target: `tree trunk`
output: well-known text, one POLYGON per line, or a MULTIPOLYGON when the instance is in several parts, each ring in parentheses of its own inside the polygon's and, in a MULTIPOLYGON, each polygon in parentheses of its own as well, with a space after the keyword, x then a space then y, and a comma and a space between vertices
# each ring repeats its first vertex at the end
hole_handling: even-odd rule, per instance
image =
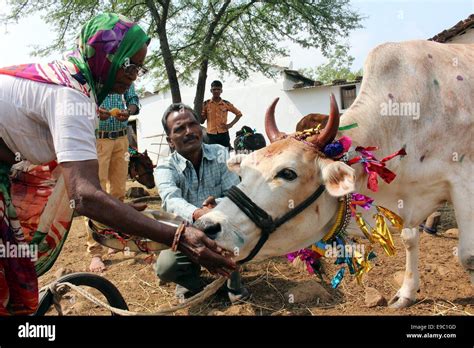
POLYGON ((209 62, 208 59, 205 59, 201 62, 200 67, 198 79, 194 101, 194 109, 198 116, 201 117, 202 108, 205 94, 205 90, 207 78, 207 74, 209 62))
POLYGON ((146 0, 146 4, 156 24, 156 32, 159 38, 161 51, 167 74, 171 92, 173 103, 181 102, 181 97, 178 78, 177 77, 177 73, 174 64, 174 59, 169 46, 166 29, 166 21, 167 23, 170 0, 164 1, 158 1, 162 10, 161 14, 159 13, 155 3, 153 0, 146 0))
POLYGON ((160 42, 160 46, 162 53, 162 55, 166 70, 169 82, 172 98, 172 103, 177 103, 181 102, 181 97, 179 83, 176 70, 174 64, 174 60, 171 52, 169 46, 165 29, 161 30, 159 34, 160 42))
POLYGON ((205 89, 207 78, 207 74, 209 63, 209 52, 213 50, 215 47, 215 44, 213 44, 214 47, 210 47, 215 30, 221 19, 224 15, 226 10, 230 4, 232 0, 226 0, 224 4, 220 8, 217 13, 214 13, 214 17, 213 21, 209 25, 208 30, 202 45, 202 55, 203 59, 200 65, 199 72, 198 80, 194 102, 194 109, 198 116, 201 117, 202 106, 204 99, 205 89))

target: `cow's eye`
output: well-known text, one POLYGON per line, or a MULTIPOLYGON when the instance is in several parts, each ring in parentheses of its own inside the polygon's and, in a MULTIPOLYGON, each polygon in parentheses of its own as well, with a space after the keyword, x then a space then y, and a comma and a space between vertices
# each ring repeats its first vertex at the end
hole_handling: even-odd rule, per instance
POLYGON ((297 177, 297 176, 296 172, 290 169, 282 169, 282 170, 278 172, 276 176, 277 178, 281 178, 288 181, 292 181, 296 179, 297 177))

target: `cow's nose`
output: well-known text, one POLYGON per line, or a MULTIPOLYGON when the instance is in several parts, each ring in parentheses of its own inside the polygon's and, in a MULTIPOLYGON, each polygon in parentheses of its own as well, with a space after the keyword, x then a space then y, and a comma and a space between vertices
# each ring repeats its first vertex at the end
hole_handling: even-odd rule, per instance
POLYGON ((211 221, 208 221, 201 219, 199 220, 198 220, 194 223, 194 227, 203 231, 209 238, 214 239, 218 236, 217 235, 221 230, 221 226, 219 223, 215 223, 211 221))
POLYGON ((217 224, 214 224, 207 226, 206 227, 203 231, 209 238, 214 240, 217 236, 217 235, 221 230, 221 226, 219 223, 215 223, 217 224))

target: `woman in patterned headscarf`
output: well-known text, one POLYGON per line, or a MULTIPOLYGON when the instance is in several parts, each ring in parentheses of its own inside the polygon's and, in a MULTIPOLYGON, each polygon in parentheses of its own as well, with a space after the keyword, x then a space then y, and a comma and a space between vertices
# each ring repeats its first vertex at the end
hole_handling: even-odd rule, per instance
MULTIPOLYGON (((98 106, 109 92, 123 94, 136 79, 143 67, 149 39, 143 30, 135 23, 120 15, 107 13, 96 16, 84 25, 79 36, 76 49, 63 60, 45 64, 26 64, 0 69, 0 175, 0 315, 17 314, 28 314, 34 312, 38 303, 38 290, 37 275, 45 272, 52 264, 63 242, 62 238, 70 227, 70 219, 65 219, 68 204, 79 213, 127 234, 141 236, 170 246, 173 242, 175 229, 145 216, 102 191, 99 183, 95 139, 98 106), (58 163, 62 177, 58 182, 63 184, 67 192, 66 201, 57 194, 51 194, 39 223, 24 224, 16 210, 15 197, 11 197, 11 180, 9 175, 12 165, 22 160, 26 160, 34 164, 58 163), (41 262, 35 259, 38 255, 20 257, 4 251, 16 249, 27 243, 37 243, 41 262)), ((178 249, 213 272, 228 276, 228 270, 235 268, 234 262, 221 256, 219 247, 199 230, 187 227, 178 244, 178 249)), ((23 192, 23 197, 28 197, 28 190, 19 189, 23 192)))

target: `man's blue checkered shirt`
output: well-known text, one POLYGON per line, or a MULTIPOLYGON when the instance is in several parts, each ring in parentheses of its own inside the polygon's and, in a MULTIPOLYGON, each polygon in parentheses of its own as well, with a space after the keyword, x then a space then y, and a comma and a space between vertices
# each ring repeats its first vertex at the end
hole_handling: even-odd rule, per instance
POLYGON ((228 157, 228 152, 226 148, 220 145, 214 144, 202 144, 203 154, 201 164, 198 175, 191 162, 186 159, 175 151, 168 157, 160 160, 154 174, 155 180, 162 202, 162 206, 163 210, 179 215, 191 223, 193 220, 192 215, 195 210, 202 207, 202 203, 210 196, 215 196, 217 204, 231 186, 239 184, 240 181, 237 175, 229 170, 226 164, 228 157))
MULTIPOLYGON (((123 95, 119 94, 109 94, 102 103, 100 107, 109 110, 116 108, 123 110, 127 108, 128 106, 133 104, 139 107, 139 99, 135 91, 133 83, 131 86, 123 95)), ((110 117, 106 120, 100 120, 99 125, 99 131, 119 131, 127 128, 128 121, 121 122, 114 117, 110 117)))

